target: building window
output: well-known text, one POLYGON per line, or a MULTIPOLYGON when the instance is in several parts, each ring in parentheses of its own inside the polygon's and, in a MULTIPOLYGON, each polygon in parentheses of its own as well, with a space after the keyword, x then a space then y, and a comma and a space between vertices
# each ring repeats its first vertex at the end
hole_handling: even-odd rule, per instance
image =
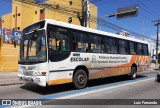
POLYGON ((20 27, 17 27, 18 30, 20 30, 20 27))
POLYGON ((4 23, 4 20, 2 20, 2 23, 4 23))
POLYGON ((37 14, 37 11, 35 11, 35 14, 37 14))
POLYGON ((40 12, 40 14, 43 14, 44 13, 44 9, 41 9, 40 12))
POLYGON ((15 15, 12 16, 15 17, 15 15))
POLYGON ((12 29, 15 30, 15 28, 12 29))
POLYGON ((56 7, 56 9, 59 9, 59 4, 57 4, 56 7))
POLYGON ((69 1, 69 4, 72 5, 74 3, 71 1, 69 1))
POLYGON ((71 23, 72 21, 72 17, 69 17, 68 19, 68 23, 71 23))
POLYGON ((18 16, 20 16, 20 13, 18 13, 18 16))

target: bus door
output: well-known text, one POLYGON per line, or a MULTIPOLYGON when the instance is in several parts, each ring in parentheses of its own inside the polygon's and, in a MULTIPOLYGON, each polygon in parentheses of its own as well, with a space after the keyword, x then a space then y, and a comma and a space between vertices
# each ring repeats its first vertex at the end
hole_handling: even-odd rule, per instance
POLYGON ((50 73, 49 80, 50 80, 66 79, 67 77, 67 72, 63 70, 67 70, 66 60, 69 56, 70 55, 69 42, 69 34, 67 29, 59 27, 54 27, 54 28, 50 30, 49 35, 49 61, 50 59, 49 65, 49 69, 50 73))

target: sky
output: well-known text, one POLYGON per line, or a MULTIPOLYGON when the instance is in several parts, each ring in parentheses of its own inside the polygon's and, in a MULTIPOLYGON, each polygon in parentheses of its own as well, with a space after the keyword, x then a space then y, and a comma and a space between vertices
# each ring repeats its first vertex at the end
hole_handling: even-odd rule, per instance
MULTIPOLYGON (((106 17, 102 19, 113 24, 114 24, 120 27, 127 29, 127 30, 135 32, 139 34, 143 34, 148 37, 152 37, 155 38, 156 36, 156 26, 154 26, 155 22, 152 22, 152 21, 160 19, 160 11, 159 13, 160 7, 160 0, 91 0, 89 1, 94 1, 96 2, 92 2, 98 7, 98 16, 99 18, 105 15, 109 14, 116 13, 118 8, 122 8, 124 7, 133 5, 138 4, 138 16, 136 17, 120 19, 116 19, 116 17, 106 17)), ((11 13, 12 9, 12 7, 11 0, 0 0, 0 17, 5 14, 11 13)), ((102 28, 103 31, 112 32, 117 32, 109 28, 103 27, 102 28)), ((99 26, 96 28, 99 29, 99 26)))
MULTIPOLYGON (((131 6, 137 4, 138 4, 138 16, 136 17, 126 18, 122 19, 118 19, 115 17, 108 17, 102 19, 105 20, 109 22, 124 28, 131 31, 135 32, 139 34, 143 34, 148 37, 152 37, 155 38, 156 36, 156 26, 153 25, 156 23, 152 22, 152 21, 160 19, 160 11, 159 13, 160 7, 160 0, 97 0, 98 2, 93 3, 98 6, 98 16, 101 17, 107 14, 109 14, 116 13, 118 8, 122 8, 127 6, 131 6)), ((103 27, 102 30, 107 31, 115 32, 107 28, 103 27)))

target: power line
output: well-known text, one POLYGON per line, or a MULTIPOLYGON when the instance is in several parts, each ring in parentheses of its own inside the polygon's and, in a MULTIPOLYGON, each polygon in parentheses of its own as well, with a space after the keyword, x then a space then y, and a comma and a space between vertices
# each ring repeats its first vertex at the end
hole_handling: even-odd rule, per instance
MULTIPOLYGON (((149 11, 149 9, 143 7, 140 8, 146 12, 152 14, 152 16, 158 17, 155 14, 153 14, 154 13, 149 11)), ((135 1, 132 0, 130 0, 132 3, 136 3, 135 1)), ((138 3, 142 5, 144 5, 142 3, 138 3)), ((148 17, 145 17, 146 19, 148 19, 148 17)), ((143 15, 143 17, 146 15, 143 15)), ((150 19, 150 18, 149 19, 150 19)), ((151 20, 150 21, 151 21, 151 20)))
MULTIPOLYGON (((83 5, 79 4, 73 2, 71 3, 77 6, 82 7, 82 6, 83 5)), ((61 0, 63 1, 68 3, 69 2, 65 0, 61 0)))
MULTIPOLYGON (((102 25, 106 27, 108 27, 114 30, 119 32, 126 31, 130 33, 130 35, 140 38, 138 37, 141 37, 143 38, 143 35, 137 33, 126 29, 113 24, 105 21, 106 20, 102 20, 102 25)), ((99 24, 101 23, 100 20, 100 18, 97 18, 97 19, 93 17, 92 16, 93 21, 94 21, 99 24)), ((150 39, 155 40, 155 39, 145 36, 147 37, 145 38, 150 38, 150 39)))
MULTIPOLYGON (((116 1, 114 0, 110 1, 107 1, 109 2, 105 1, 100 3, 101 4, 96 4, 96 6, 100 6, 106 4, 107 3, 108 4, 116 1)), ((91 6, 90 8, 94 7, 95 6, 91 6)))
POLYGON ((90 0, 91 3, 94 3, 99 2, 104 0, 90 0))
POLYGON ((160 13, 159 15, 158 13, 154 11, 146 5, 139 0, 137 1, 144 6, 145 8, 146 6, 146 10, 147 9, 153 13, 157 16, 160 17, 160 13))

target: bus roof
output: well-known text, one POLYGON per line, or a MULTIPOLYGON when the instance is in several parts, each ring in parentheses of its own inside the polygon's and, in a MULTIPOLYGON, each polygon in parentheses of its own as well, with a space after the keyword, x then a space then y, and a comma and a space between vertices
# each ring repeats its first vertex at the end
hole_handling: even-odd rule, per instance
POLYGON ((127 40, 134 41, 142 43, 149 44, 149 42, 147 41, 142 40, 134 38, 135 37, 128 37, 112 33, 102 31, 90 28, 80 26, 76 25, 63 22, 50 19, 45 19, 46 23, 55 25, 64 27, 78 30, 87 32, 92 33, 99 34, 100 35, 104 35, 117 38, 123 39, 127 40))

